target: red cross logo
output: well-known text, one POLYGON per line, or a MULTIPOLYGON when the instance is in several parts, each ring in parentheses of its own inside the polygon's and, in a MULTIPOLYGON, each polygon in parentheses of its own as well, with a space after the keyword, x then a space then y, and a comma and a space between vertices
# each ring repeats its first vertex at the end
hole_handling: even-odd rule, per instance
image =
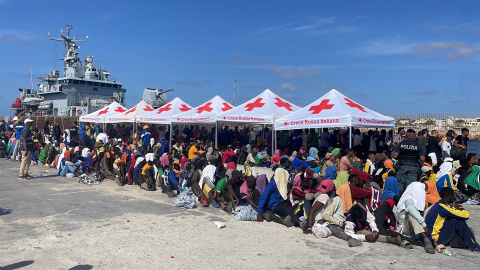
POLYGON ((358 121, 361 122, 362 122, 362 118, 359 118, 358 121))
POLYGON ((115 112, 121 112, 119 113, 124 112, 127 111, 121 107, 117 107, 115 110, 115 112))
POLYGON ((224 107, 220 110, 225 111, 232 109, 232 107, 227 103, 225 102, 221 104, 224 106, 224 107))
POLYGON ((181 104, 181 107, 178 109, 183 112, 188 111, 191 109, 192 108, 190 108, 184 104, 181 104))
POLYGON ((287 126, 288 126, 288 122, 284 122, 284 125, 287 126))
POLYGON ((214 109, 212 108, 211 107, 212 102, 209 102, 204 105, 204 106, 197 108, 197 114, 200 114, 204 112, 204 111, 209 112, 210 112, 214 109))
POLYGON ((347 105, 353 108, 356 108, 360 110, 361 111, 366 113, 367 112, 363 107, 358 104, 354 103, 354 102, 347 98, 344 98, 345 101, 347 101, 346 104, 347 105))
POLYGON ((134 107, 126 112, 125 113, 124 115, 127 115, 131 113, 136 111, 137 106, 134 107))
POLYGON ((331 99, 324 99, 326 100, 322 100, 320 104, 315 106, 311 106, 309 110, 307 111, 312 111, 312 114, 318 114, 323 110, 329 110, 333 108, 334 106, 334 104, 328 104, 330 100, 331 99))
POLYGON ((260 102, 264 99, 262 98, 258 98, 255 102, 247 104, 245 107, 246 109, 247 107, 246 111, 251 111, 255 108, 262 108, 265 104, 266 103, 262 103, 260 102))
POLYGON ((143 109, 144 111, 149 112, 155 110, 153 108, 148 105, 146 105, 143 109))
POLYGON ((171 103, 168 104, 162 107, 157 110, 157 114, 160 114, 166 111, 170 111, 171 109, 171 103))
POLYGON ((98 113, 97 116, 99 116, 103 114, 105 114, 109 111, 109 107, 106 108, 98 113))
POLYGON ((292 105, 288 103, 281 100, 281 99, 277 97, 274 99, 278 102, 273 103, 278 107, 280 107, 278 108, 283 107, 289 111, 293 111, 292 106, 292 105))
POLYGON ((225 115, 223 118, 225 121, 227 119, 225 115))

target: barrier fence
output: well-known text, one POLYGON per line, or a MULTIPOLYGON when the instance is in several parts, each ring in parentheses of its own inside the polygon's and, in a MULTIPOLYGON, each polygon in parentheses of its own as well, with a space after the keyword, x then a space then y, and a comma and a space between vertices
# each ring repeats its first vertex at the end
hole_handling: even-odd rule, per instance
POLYGON ((395 119, 395 127, 411 128, 419 132, 422 129, 428 129, 429 131, 436 130, 443 134, 449 130, 453 130, 459 135, 462 128, 469 128, 471 136, 480 133, 480 112, 461 112, 455 113, 442 112, 438 113, 399 113, 385 114, 395 119))

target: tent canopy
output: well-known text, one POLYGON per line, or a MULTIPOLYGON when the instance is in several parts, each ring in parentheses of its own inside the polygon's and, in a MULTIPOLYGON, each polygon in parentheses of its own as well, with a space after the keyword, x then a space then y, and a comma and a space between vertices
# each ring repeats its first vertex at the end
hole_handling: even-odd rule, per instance
POLYGON ((286 100, 278 96, 268 89, 267 88, 264 92, 252 99, 232 109, 217 115, 217 120, 221 122, 240 122, 256 124, 273 124, 276 119, 298 110, 299 107, 286 101, 286 100))
POLYGON ((216 116, 221 113, 231 110, 233 106, 217 95, 217 96, 191 110, 182 113, 174 116, 172 119, 172 122, 183 123, 196 123, 213 124, 217 121, 216 116))
POLYGON ((136 117, 144 114, 150 112, 154 111, 154 109, 143 100, 136 105, 130 109, 121 113, 111 116, 106 117, 105 122, 108 123, 115 123, 130 122, 132 123, 136 121, 136 117))
POLYGON ((275 130, 285 130, 311 128, 316 128, 339 127, 345 126, 390 128, 394 128, 394 118, 382 115, 359 104, 353 101, 336 90, 332 89, 322 97, 305 107, 295 112, 276 120, 275 125, 275 130))
POLYGON ((126 108, 117 102, 114 102, 109 105, 101 109, 87 115, 83 116, 80 117, 79 121, 82 122, 99 122, 104 123, 106 118, 106 117, 118 114, 127 111, 127 108, 126 108))
POLYGON ((192 109, 192 107, 179 98, 176 98, 159 108, 155 110, 136 117, 137 122, 157 124, 162 124, 164 125, 171 124, 172 118, 175 115, 188 111, 192 109))

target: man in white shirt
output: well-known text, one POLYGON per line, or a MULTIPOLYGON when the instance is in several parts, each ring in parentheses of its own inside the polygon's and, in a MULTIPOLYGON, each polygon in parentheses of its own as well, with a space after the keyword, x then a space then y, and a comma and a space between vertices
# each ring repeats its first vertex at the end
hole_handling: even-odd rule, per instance
POLYGON ((452 145, 452 141, 454 137, 452 133, 448 132, 446 135, 446 140, 444 140, 441 147, 442 149, 442 156, 444 159, 450 157, 450 153, 452 145))

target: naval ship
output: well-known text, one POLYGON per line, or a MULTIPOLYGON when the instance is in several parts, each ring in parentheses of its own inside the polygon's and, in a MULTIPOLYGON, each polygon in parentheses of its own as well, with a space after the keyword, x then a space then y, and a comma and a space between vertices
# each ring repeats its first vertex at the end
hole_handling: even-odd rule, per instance
POLYGON ((60 76, 60 71, 56 69, 45 77, 37 77, 39 83, 37 84, 38 90, 20 88, 20 96, 11 107, 14 116, 67 116, 76 117, 87 114, 102 108, 115 101, 123 105, 125 104, 125 95, 126 89, 123 88, 123 84, 111 79, 111 74, 106 70, 93 65, 93 56, 87 55, 83 61, 78 57, 77 49, 81 48, 76 43, 87 41, 88 36, 82 39, 74 37, 72 39, 69 35, 74 25, 66 25, 66 36, 62 28, 60 32, 60 38, 52 38, 48 32, 49 39, 55 41, 63 42, 65 49, 65 55, 63 59, 64 65, 63 76, 60 76))

